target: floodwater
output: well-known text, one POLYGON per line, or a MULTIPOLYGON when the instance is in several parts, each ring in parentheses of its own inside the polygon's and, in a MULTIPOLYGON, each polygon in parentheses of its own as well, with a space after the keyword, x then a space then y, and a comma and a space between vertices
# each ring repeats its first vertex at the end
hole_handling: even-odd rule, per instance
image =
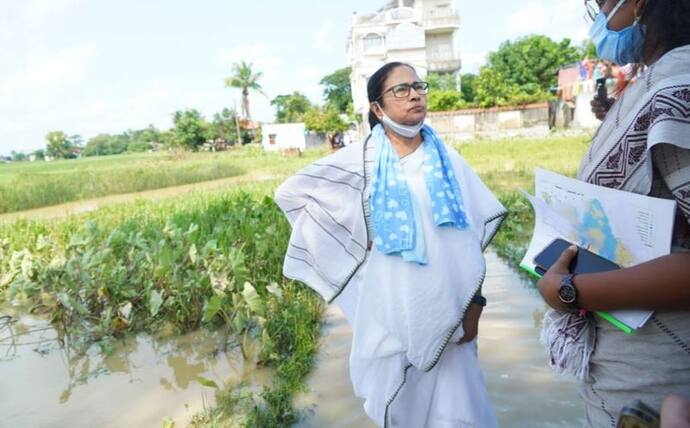
MULTIPOLYGON (((5 306, 0 313, 12 315, 17 322, 7 324, 0 320, 0 427, 95 427, 158 427, 169 417, 179 426, 185 426, 191 416, 214 402, 214 390, 198 384, 197 376, 213 380, 219 385, 234 385, 243 382, 258 388, 270 381, 271 373, 256 370, 255 363, 245 362, 236 347, 223 353, 222 335, 205 331, 174 337, 156 337, 140 335, 117 343, 111 356, 105 358, 96 346, 83 357, 75 357, 57 344, 54 331, 39 317, 15 313, 5 306)), ((512 428, 544 428, 581 426, 582 407, 572 381, 558 376, 548 368, 544 348, 538 341, 541 320, 545 307, 538 294, 527 286, 522 278, 493 253, 487 253, 488 270, 483 290, 489 302, 480 321, 479 356, 488 388, 501 426, 512 428)), ((373 426, 364 413, 361 401, 353 395, 348 372, 351 331, 344 317, 334 305, 326 312, 321 348, 315 369, 308 379, 309 391, 298 397, 296 403, 304 415, 297 427, 365 428, 373 426)))
MULTIPOLYGON (((547 357, 543 346, 539 343, 540 321, 546 308, 538 293, 526 285, 523 279, 492 252, 487 252, 487 275, 482 291, 489 302, 482 315, 479 334, 479 357, 489 392, 501 427, 514 428, 545 428, 582 426, 583 408, 577 394, 574 382, 556 375, 547 366, 547 357)), ((316 368, 308 380, 310 391, 299 398, 298 403, 307 416, 298 426, 303 427, 365 428, 375 426, 368 419, 362 408, 362 401, 353 396, 348 371, 351 331, 349 325, 337 307, 331 306, 327 311, 321 349, 316 368)))
POLYGON ((270 382, 272 374, 265 370, 257 370, 253 362, 245 363, 240 351, 234 346, 223 352, 223 334, 202 330, 182 336, 154 337, 144 334, 117 342, 111 355, 106 357, 96 345, 83 356, 72 355, 68 349, 58 345, 56 333, 44 318, 14 313, 10 308, 4 307, 0 312, 4 315, 12 315, 14 322, 7 324, 7 318, 0 319, 0 417, 0 427, 161 427, 166 420, 174 421, 176 427, 185 427, 193 415, 214 404, 214 389, 200 385, 198 376, 214 381, 219 386, 246 383, 258 388, 270 382))

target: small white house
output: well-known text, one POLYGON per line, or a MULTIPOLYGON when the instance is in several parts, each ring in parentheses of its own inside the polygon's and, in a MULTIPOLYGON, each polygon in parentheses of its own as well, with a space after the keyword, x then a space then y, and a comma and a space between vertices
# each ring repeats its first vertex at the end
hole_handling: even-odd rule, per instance
POLYGON ((278 151, 290 149, 298 149, 303 152, 306 148, 305 129, 305 123, 288 123, 286 124, 262 124, 262 145, 265 151, 278 151))

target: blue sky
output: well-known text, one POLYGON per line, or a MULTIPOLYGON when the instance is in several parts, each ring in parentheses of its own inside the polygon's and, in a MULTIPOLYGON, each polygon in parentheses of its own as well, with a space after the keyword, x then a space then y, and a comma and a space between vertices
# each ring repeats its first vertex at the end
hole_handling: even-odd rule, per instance
MULTIPOLYGON (((109 1, 101 0, 0 0, 0 154, 8 154, 12 150, 28 152, 45 146, 45 134, 53 129, 80 135, 87 139, 99 133, 116 133, 152 124, 165 130, 172 125, 171 114, 178 109, 197 108, 207 117, 238 100, 239 91, 223 87, 224 78, 231 73, 231 63, 245 59, 264 73, 262 85, 270 98, 297 90, 306 94, 314 101, 320 101, 322 88, 317 84, 323 76, 347 64, 346 43, 353 10, 362 13, 376 10, 384 2, 356 0, 336 2, 298 0, 288 1, 186 0, 109 1)), ((491 2, 456 0, 461 17, 460 55, 464 63, 463 72, 477 71, 488 51, 495 50, 502 41, 532 33, 545 34, 556 39, 567 37, 580 41, 586 37, 587 26, 583 18, 584 11, 581 0, 495 0, 491 2)), ((253 117, 263 121, 272 121, 273 111, 267 98, 255 94, 251 98, 253 117)))

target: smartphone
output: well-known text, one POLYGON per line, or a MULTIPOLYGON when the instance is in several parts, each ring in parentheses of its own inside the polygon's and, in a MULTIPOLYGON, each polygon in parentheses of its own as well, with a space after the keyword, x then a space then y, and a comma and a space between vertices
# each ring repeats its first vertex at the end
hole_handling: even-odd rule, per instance
POLYGON ((605 106, 608 101, 608 95, 606 83, 608 78, 600 78, 596 80, 596 94, 597 92, 596 98, 605 106))
POLYGON ((644 403, 638 400, 625 407, 621 411, 617 425, 617 428, 658 428, 660 423, 660 418, 658 413, 644 403))
MULTIPOLYGON (((621 269, 616 263, 612 262, 607 259, 585 249, 578 247, 578 253, 569 266, 569 272, 577 274, 604 272, 621 269)), ((550 244, 534 257, 535 271, 542 276, 556 261, 566 249, 574 244, 562 239, 556 239, 550 244)))

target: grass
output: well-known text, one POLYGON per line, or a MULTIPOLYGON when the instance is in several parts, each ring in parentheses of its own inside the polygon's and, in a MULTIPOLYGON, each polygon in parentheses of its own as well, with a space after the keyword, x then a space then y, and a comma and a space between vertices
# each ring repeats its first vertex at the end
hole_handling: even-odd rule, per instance
POLYGON ((519 190, 525 190, 533 194, 534 186, 534 169, 538 167, 569 176, 575 176, 580 162, 584 156, 589 140, 586 136, 569 137, 558 136, 544 139, 517 139, 490 141, 481 141, 455 146, 472 167, 508 210, 509 215, 494 239, 492 246, 500 256, 517 268, 525 252, 530 241, 534 223, 534 215, 530 204, 519 190))
MULTIPOLYGON (((219 190, 156 201, 141 201, 109 206, 93 212, 45 222, 21 220, 0 225, 0 302, 15 299, 51 315, 66 341, 83 349, 95 340, 107 351, 113 338, 142 331, 153 331, 170 322, 181 332, 203 327, 226 329, 229 338, 249 337, 260 343, 259 364, 275 367, 275 381, 259 393, 231 385, 217 391, 217 405, 194 417, 193 427, 241 426, 290 426, 298 417, 292 406, 293 395, 304 388, 304 380, 312 367, 318 347, 319 323, 324 303, 308 288, 282 279, 282 260, 290 231, 284 216, 268 197, 283 178, 309 162, 324 155, 327 151, 309 151, 304 158, 285 158, 248 148, 225 154, 202 154, 176 160, 147 155, 117 156, 111 164, 100 159, 29 166, 29 171, 0 167, 0 189, 22 174, 51 175, 59 183, 66 183, 82 174, 114 176, 119 169, 124 176, 153 165, 177 170, 188 164, 219 165, 239 173, 265 174, 272 179, 243 185, 233 190, 219 190)), ((478 141, 455 146, 511 213, 492 244, 497 253, 517 267, 532 233, 533 211, 518 189, 532 190, 533 171, 536 166, 573 176, 588 144, 585 137, 554 137, 531 140, 478 141)), ((230 344, 242 347, 242 340, 230 344)))
POLYGON ((308 162, 325 154, 325 150, 310 150, 303 158, 286 158, 276 153, 266 153, 258 147, 247 146, 221 153, 197 153, 179 152, 134 154, 45 162, 26 162, 0 165, 0 214, 25 210, 110 195, 137 192, 237 176, 264 177, 283 177, 308 162))

